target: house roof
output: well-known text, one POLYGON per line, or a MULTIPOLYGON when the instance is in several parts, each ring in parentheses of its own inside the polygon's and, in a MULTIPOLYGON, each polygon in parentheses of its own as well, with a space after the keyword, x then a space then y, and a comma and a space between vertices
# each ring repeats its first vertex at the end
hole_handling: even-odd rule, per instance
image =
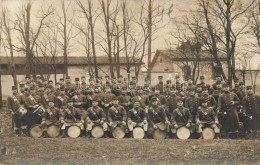
MULTIPOLYGON (((170 60, 175 61, 194 61, 195 59, 195 57, 190 53, 188 53, 186 54, 180 51, 176 50, 167 49, 165 50, 157 50, 154 57, 153 58, 151 64, 151 68, 153 68, 159 56, 165 56, 169 58, 170 60)), ((200 61, 213 61, 214 59, 212 55, 209 51, 205 50, 202 50, 199 55, 200 61)), ((226 57, 224 53, 219 53, 219 57, 221 61, 226 60, 226 57)))
MULTIPOLYGON (((88 64, 88 58, 83 56, 68 56, 68 64, 71 65, 83 65, 88 64)), ((52 58, 51 56, 47 56, 45 57, 36 57, 35 60, 42 64, 50 64, 51 60, 52 62, 52 58)), ((97 64, 101 65, 101 64, 105 65, 110 63, 109 62, 108 57, 104 56, 98 56, 97 59, 97 64)), ((26 60, 27 59, 23 56, 18 56, 14 57, 14 63, 17 64, 25 64, 26 60)), ((11 59, 10 57, 2 56, 0 58, 0 64, 7 64, 9 63, 11 59)), ((55 61, 56 64, 63 64, 64 62, 64 57, 62 56, 56 56, 55 61)), ((120 57, 119 62, 121 64, 126 64, 127 62, 126 57, 120 57)), ((130 60, 130 64, 137 64, 139 63, 139 59, 134 60, 130 60)), ((93 59, 92 58, 91 63, 93 63, 93 59)), ((142 62, 139 64, 141 65, 144 63, 142 62)), ((113 60, 114 62, 114 57, 113 60)))

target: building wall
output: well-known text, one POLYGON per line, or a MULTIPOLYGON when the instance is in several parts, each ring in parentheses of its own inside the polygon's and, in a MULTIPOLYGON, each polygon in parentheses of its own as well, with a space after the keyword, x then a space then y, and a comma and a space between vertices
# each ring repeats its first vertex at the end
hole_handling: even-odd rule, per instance
MULTIPOLYGON (((14 85, 12 76, 10 75, 2 75, 1 79, 2 87, 3 100, 6 100, 8 96, 9 96, 13 93, 12 92, 11 90, 13 85, 14 85)), ((86 76, 87 80, 89 78, 88 71, 88 67, 86 66, 78 66, 74 65, 76 66, 69 66, 68 69, 68 74, 71 78, 72 81, 74 81, 76 77, 86 76)), ((110 73, 109 66, 104 65, 99 67, 99 76, 105 77, 105 75, 110 75, 110 73)), ((18 82, 24 81, 25 79, 25 75, 17 75, 17 78, 18 82)), ((123 75, 123 77, 127 77, 127 74, 125 69, 121 69, 121 75, 123 75)), ((63 74, 57 74, 57 80, 58 82, 60 78, 63 78, 63 74)), ((132 67, 130 75, 132 78, 134 75, 134 67, 132 67)), ((54 74, 53 74, 49 76, 51 81, 52 79, 54 83, 55 82, 54 79, 55 79, 54 74)))

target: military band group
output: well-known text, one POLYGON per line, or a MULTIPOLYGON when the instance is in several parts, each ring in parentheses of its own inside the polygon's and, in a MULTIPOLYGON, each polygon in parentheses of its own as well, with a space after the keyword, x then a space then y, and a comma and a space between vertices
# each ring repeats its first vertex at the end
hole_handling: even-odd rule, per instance
POLYGON ((148 79, 140 86, 135 77, 129 81, 121 76, 116 79, 107 77, 103 79, 90 79, 87 81, 85 76, 79 77, 72 81, 69 76, 55 83, 51 80, 47 81, 38 76, 34 79, 30 76, 26 76, 24 81, 19 83, 19 87, 12 86, 12 96, 8 96, 8 109, 11 111, 13 119, 13 127, 17 136, 48 137, 92 137, 96 138, 105 137, 123 138, 127 136, 139 139, 146 138, 153 138, 157 139, 166 138, 174 138, 185 139, 193 137, 207 139, 212 139, 219 136, 220 133, 226 133, 229 138, 237 138, 239 132, 248 133, 260 130, 260 115, 258 107, 258 97, 254 95, 252 86, 246 86, 239 80, 235 81, 235 87, 232 89, 222 81, 220 76, 217 76, 215 82, 210 85, 205 82, 205 77, 200 75, 199 83, 194 84, 192 80, 182 83, 178 74, 174 79, 166 80, 161 76, 158 77, 158 83, 153 87, 148 79))

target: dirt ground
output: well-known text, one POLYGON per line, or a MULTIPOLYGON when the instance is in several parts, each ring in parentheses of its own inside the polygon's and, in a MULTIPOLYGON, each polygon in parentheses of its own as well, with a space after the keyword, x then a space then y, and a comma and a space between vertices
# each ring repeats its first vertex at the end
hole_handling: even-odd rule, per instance
POLYGON ((0 165, 9 164, 17 164, 21 165, 34 164, 103 164, 184 164, 260 164, 260 140, 233 140, 225 139, 203 140, 194 139, 190 140, 183 140, 171 139, 157 140, 149 139, 137 140, 129 138, 119 140, 106 138, 98 139, 89 138, 89 139, 81 137, 76 139, 70 138, 41 138, 37 139, 28 137, 14 137, 9 125, 5 123, 10 123, 9 113, 0 113, 0 165))

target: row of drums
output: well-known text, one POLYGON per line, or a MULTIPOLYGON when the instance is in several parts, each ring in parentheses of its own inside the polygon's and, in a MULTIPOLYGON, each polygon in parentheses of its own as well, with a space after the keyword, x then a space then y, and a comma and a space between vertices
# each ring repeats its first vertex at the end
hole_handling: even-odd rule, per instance
MULTIPOLYGON (((66 130, 68 137, 75 138, 79 137, 81 135, 81 131, 80 127, 76 125, 71 125, 73 126, 69 126, 66 130)), ((53 138, 57 138, 60 134, 60 129, 58 125, 52 124, 47 127, 47 133, 48 137, 53 138)), ((179 139, 189 139, 191 135, 191 133, 189 129, 184 126, 177 129, 176 136, 179 139)), ((31 137, 38 138, 42 137, 44 130, 40 124, 36 124, 38 125, 34 125, 30 130, 30 133, 31 137)), ((117 139, 121 139, 125 137, 128 132, 124 128, 120 127, 116 127, 112 132, 112 136, 117 139)), ((145 138, 146 134, 143 128, 141 127, 135 127, 132 133, 132 137, 135 139, 141 139, 145 138)), ((92 130, 91 131, 91 136, 94 138, 100 138, 104 136, 104 131, 102 127, 103 126, 94 126, 92 130)), ((213 129, 209 127, 205 127, 202 132, 202 138, 205 139, 214 139, 215 135, 215 133, 213 129)), ((151 133, 154 139, 164 139, 167 135, 166 131, 159 128, 157 129, 156 129, 151 133)))

